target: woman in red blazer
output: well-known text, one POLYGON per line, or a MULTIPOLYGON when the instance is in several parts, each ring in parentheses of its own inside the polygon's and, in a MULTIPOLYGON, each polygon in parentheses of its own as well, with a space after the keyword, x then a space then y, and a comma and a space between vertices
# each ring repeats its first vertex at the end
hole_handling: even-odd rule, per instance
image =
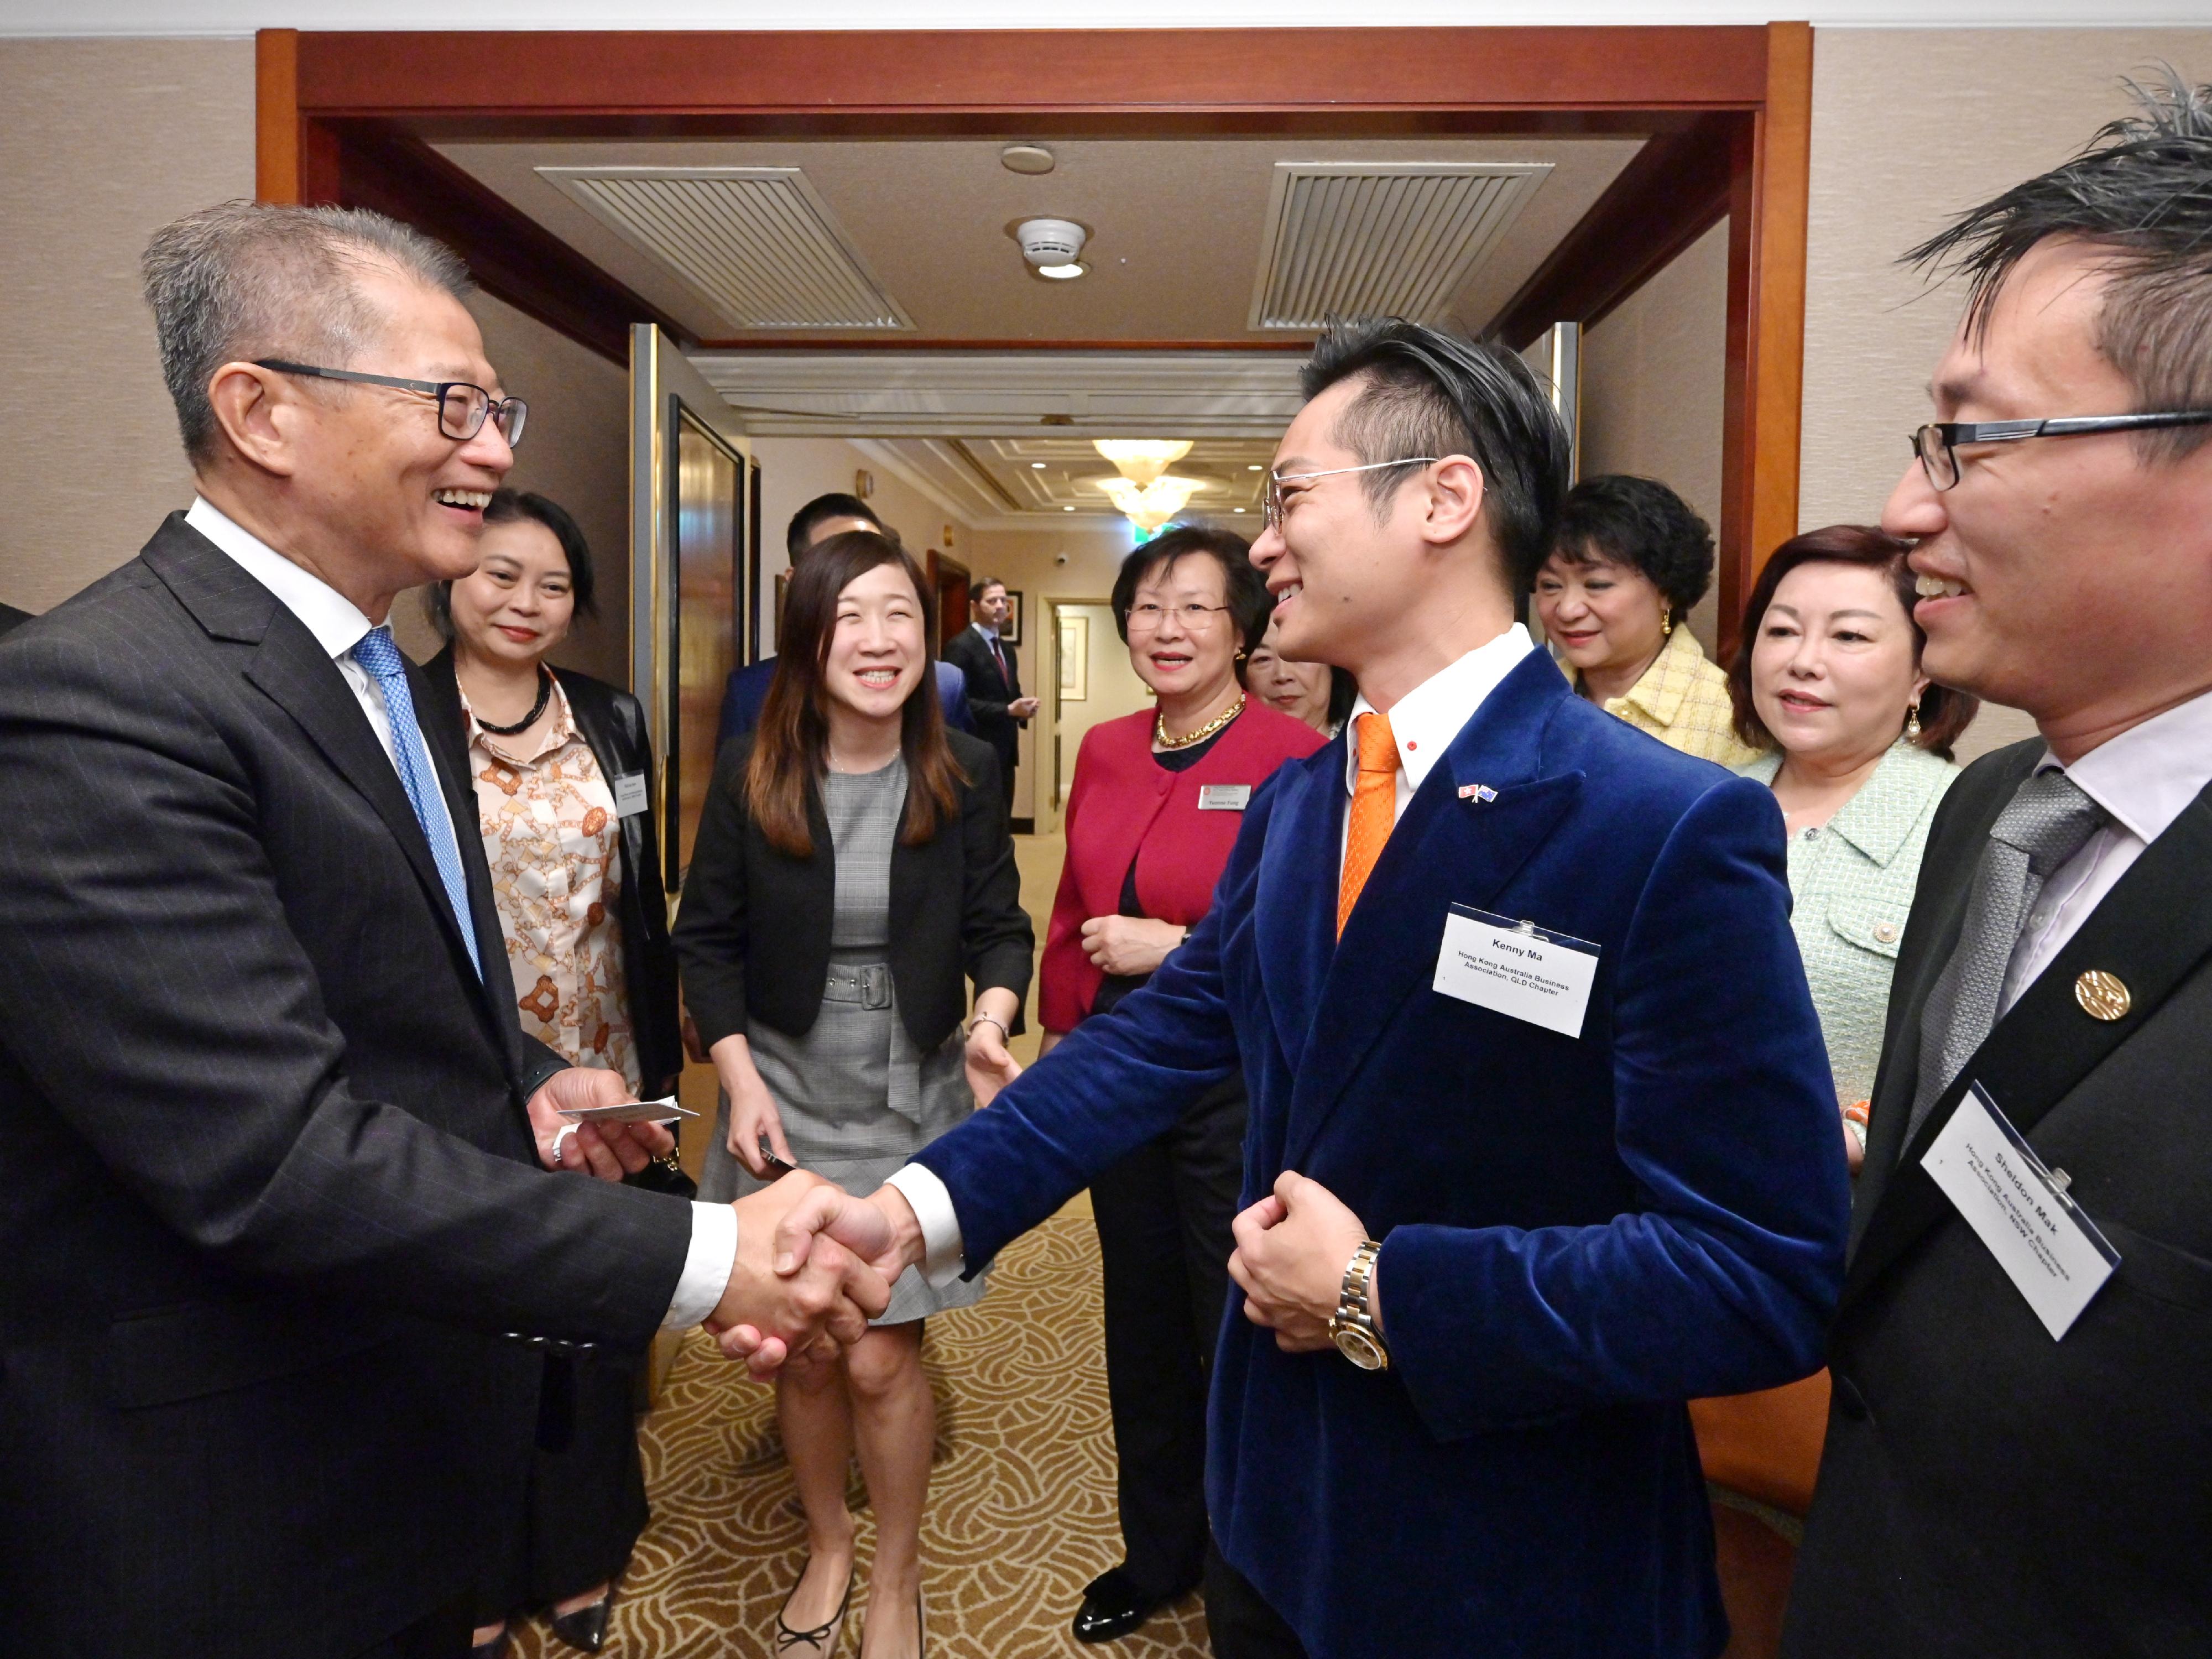
MULTIPOLYGON (((1134 551, 1121 566, 1111 601, 1136 674, 1157 694, 1157 708, 1094 726, 1083 739, 1064 822, 1067 852, 1042 961, 1039 1000, 1044 1053, 1083 1019, 1103 1015, 1160 965, 1206 912, 1252 795, 1284 760, 1310 754, 1323 740, 1310 726, 1246 696, 1242 664, 1265 629, 1272 604, 1243 539, 1226 531, 1192 526, 1173 530, 1134 551)), ((1124 1158, 1091 1186, 1104 1271, 1105 1338, 1125 1560, 1089 1585, 1073 1632, 1084 1642, 1113 1641, 1200 1581, 1208 1537, 1203 1486, 1207 1375, 1224 1314, 1233 1217, 1240 1191, 1246 1097, 1239 1078, 1211 1091, 1168 1133, 1124 1158)))

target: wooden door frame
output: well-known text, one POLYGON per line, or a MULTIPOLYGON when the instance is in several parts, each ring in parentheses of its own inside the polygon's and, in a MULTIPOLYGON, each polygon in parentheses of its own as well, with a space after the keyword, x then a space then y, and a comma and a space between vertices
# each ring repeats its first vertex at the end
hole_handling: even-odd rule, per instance
MULTIPOLYGON (((257 189, 263 200, 370 205, 419 225, 458 247, 487 291, 605 356, 626 362, 629 324, 650 319, 686 346, 700 343, 666 315, 438 154, 435 141, 493 137, 1023 137, 1650 133, 1652 140, 1507 307, 1495 331, 1517 347, 1562 319, 1591 326, 1723 217, 1730 224, 1718 605, 1724 659, 1759 562, 1797 527, 1812 50, 1809 24, 1753 27, 810 32, 261 32, 257 38, 257 189)), ((956 342, 905 342, 904 349, 952 349, 956 342)))

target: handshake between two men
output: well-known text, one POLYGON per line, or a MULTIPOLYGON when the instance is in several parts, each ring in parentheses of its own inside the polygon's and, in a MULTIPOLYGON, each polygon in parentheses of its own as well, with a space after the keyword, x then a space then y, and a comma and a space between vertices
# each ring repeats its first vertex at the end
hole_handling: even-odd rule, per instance
MULTIPOLYGON (((921 1228, 893 1188, 874 1203, 856 1200, 822 1177, 802 1171, 787 1175, 768 1188, 736 1200, 737 1250, 726 1290, 705 1323, 732 1358, 744 1361, 757 1377, 772 1376, 794 1354, 824 1358, 858 1340, 889 1303, 891 1284, 908 1263, 921 1259, 921 1228), (903 1231, 895 1228, 884 1197, 903 1215, 903 1231)), ((576 1067, 555 1073, 530 1100, 527 1109, 541 1159, 548 1168, 617 1182, 675 1149, 674 1137, 663 1123, 573 1121, 564 1114, 631 1102, 621 1075, 601 1069, 576 1067)))
MULTIPOLYGON (((817 1363, 858 1340, 889 1303, 892 1284, 907 1267, 922 1265, 928 1248, 918 1218, 900 1189, 888 1183, 866 1197, 852 1194, 817 1175, 794 1170, 767 1188, 736 1201, 737 1249, 727 1286, 706 1323, 726 1356, 764 1380, 796 1358, 817 1363)), ((1366 1237, 1360 1218, 1317 1182, 1285 1171, 1270 1193, 1237 1215, 1233 1226, 1237 1247, 1228 1265, 1248 1320, 1273 1332, 1285 1352, 1316 1352, 1332 1346, 1328 1321, 1338 1307, 1342 1267, 1366 1237)), ((616 1180, 673 1149, 673 1139, 663 1125, 647 1123, 570 1125, 561 1113, 627 1099, 620 1078, 605 1071, 574 1069, 556 1073, 529 1103, 534 1128, 546 1165, 616 1180)), ((1376 1281, 1370 1274, 1368 1310, 1381 1326, 1376 1281)))

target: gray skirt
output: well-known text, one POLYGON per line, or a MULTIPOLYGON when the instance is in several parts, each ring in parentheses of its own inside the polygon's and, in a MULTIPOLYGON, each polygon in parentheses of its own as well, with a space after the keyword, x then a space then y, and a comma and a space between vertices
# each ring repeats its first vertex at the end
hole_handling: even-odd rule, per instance
MULTIPOLYGON (((888 964, 833 960, 819 1014, 811 1030, 796 1037, 757 1022, 746 1032, 753 1060, 776 1106, 799 1166, 862 1196, 872 1191, 924 1146, 966 1120, 975 1106, 964 1074, 964 1041, 957 1028, 932 1054, 921 1053, 899 1018, 888 964)), ((890 1304, 877 1325, 904 1323, 980 1300, 987 1287, 986 1274, 933 1289, 911 1267, 895 1284, 890 1304)), ((750 1174, 728 1148, 729 1101, 724 1094, 702 1172, 701 1197, 726 1203, 769 1184, 750 1174)))

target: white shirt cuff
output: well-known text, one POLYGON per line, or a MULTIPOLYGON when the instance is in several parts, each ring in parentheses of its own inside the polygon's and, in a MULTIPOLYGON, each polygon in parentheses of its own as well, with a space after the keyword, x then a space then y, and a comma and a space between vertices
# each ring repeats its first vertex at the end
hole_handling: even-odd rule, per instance
POLYGON ((695 1202, 691 1236, 685 1262, 662 1328, 684 1329, 699 1325, 715 1310, 726 1290, 735 1264, 738 1245, 738 1218, 731 1205, 695 1202))
POLYGON ((964 1269, 964 1254, 957 1214, 948 1188, 931 1170, 917 1164, 908 1164, 894 1172, 884 1184, 898 1188, 914 1211, 922 1233, 926 1254, 920 1268, 924 1280, 933 1287, 941 1288, 955 1281, 964 1269))

